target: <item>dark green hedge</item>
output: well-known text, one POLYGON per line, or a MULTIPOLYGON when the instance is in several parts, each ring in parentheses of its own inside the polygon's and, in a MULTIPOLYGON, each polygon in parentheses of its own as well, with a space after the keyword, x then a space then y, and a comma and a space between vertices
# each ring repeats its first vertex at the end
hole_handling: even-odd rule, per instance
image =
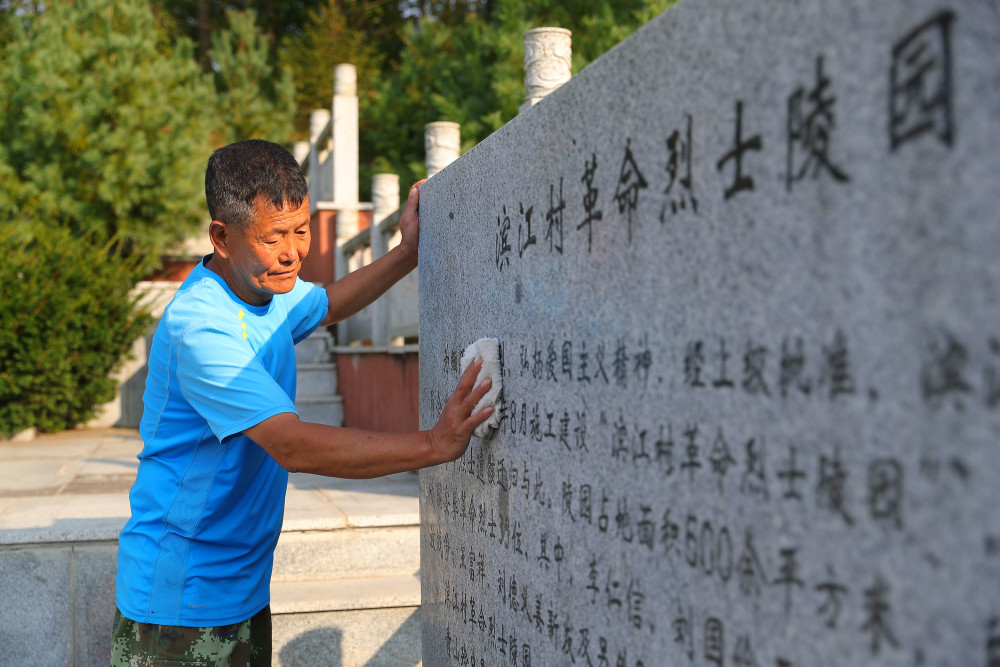
POLYGON ((30 239, 16 230, 26 228, 7 222, 0 231, 0 249, 6 261, 0 262, 0 436, 9 436, 32 426, 45 433, 73 427, 95 416, 95 409, 115 396, 117 383, 111 376, 128 355, 132 341, 146 333, 152 318, 141 310, 129 290, 138 278, 139 268, 134 260, 122 260, 114 247, 75 237, 67 230, 41 223, 31 224, 30 239))

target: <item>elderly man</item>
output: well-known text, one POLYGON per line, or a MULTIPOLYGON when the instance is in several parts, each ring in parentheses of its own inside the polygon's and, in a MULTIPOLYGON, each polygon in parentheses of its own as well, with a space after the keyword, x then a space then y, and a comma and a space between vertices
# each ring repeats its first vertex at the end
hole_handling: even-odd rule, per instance
POLYGON ((473 387, 480 364, 470 365, 432 431, 403 434, 366 432, 299 421, 294 405, 296 378, 294 347, 317 327, 340 321, 368 305, 417 265, 419 191, 414 185, 400 219, 402 243, 379 260, 322 289, 297 278, 310 244, 308 185, 293 157, 280 146, 256 139, 222 147, 210 157, 206 174, 206 197, 212 220, 209 234, 215 250, 194 269, 164 313, 153 339, 140 431, 144 441, 137 478, 130 494, 132 515, 120 536, 112 665, 180 664, 269 665, 271 660, 270 579, 274 549, 280 533, 288 470, 340 477, 367 478, 454 461, 465 452, 475 427, 490 416, 491 409, 472 412, 490 384, 473 387))

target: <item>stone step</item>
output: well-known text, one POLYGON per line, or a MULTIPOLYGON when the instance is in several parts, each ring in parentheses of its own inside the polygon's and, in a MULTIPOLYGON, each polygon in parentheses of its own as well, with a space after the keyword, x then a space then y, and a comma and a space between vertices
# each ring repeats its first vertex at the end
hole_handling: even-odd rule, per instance
POLYGON ((314 531, 283 531, 276 548, 272 582, 292 582, 304 579, 325 579, 411 576, 420 570, 419 548, 420 542, 419 526, 402 526, 314 531))
POLYGON ((415 475, 403 473, 373 480, 342 480, 297 473, 290 475, 283 530, 276 548, 271 590, 274 664, 278 667, 296 665, 350 665, 421 666, 421 642, 419 560, 419 482, 415 475))
POLYGON ((371 480, 352 480, 328 478, 304 473, 290 474, 282 531, 276 548, 272 581, 412 575, 419 570, 419 479, 411 473, 401 473, 371 480))
POLYGON ((344 417, 343 398, 339 396, 327 395, 301 395, 297 396, 295 404, 301 420, 333 426, 342 426, 344 417))
POLYGON ((406 667, 422 665, 421 650, 420 583, 417 576, 407 576, 340 580, 284 582, 273 584, 271 597, 273 664, 277 667, 290 667, 294 665, 322 665, 406 667))
POLYGON ((337 364, 332 362, 325 363, 297 363, 297 394, 307 396, 336 396, 338 387, 337 382, 337 364))
POLYGON ((333 343, 333 336, 325 329, 318 329, 306 339, 298 343, 295 347, 296 360, 299 365, 304 364, 325 363, 329 361, 333 343))
POLYGON ((419 607, 421 598, 421 586, 419 576, 415 573, 407 575, 345 578, 315 579, 271 582, 271 610, 273 615, 300 613, 368 610, 404 607, 419 607))

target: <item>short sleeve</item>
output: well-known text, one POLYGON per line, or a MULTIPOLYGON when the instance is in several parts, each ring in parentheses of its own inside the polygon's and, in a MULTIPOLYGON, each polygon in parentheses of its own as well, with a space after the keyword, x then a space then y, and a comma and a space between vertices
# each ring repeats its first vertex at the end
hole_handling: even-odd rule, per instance
POLYGON ((311 283, 298 279, 292 291, 284 295, 287 315, 287 322, 292 333, 293 342, 297 344, 311 334, 326 317, 329 307, 329 302, 326 290, 311 283))
POLYGON ((293 401, 263 366, 255 353, 238 332, 213 323, 203 322, 187 329, 176 341, 176 379, 183 398, 204 418, 217 438, 221 441, 280 413, 297 413, 293 401))

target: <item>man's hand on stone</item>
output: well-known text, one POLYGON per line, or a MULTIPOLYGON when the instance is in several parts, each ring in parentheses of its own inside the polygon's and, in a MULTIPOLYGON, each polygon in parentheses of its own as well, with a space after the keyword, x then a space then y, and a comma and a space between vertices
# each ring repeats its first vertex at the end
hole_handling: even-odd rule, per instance
POLYGON ((406 253, 416 257, 418 252, 419 232, 419 188, 427 179, 422 179, 411 187, 406 204, 400 218, 399 228, 402 239, 400 246, 406 253))
POLYGON ((429 434, 430 445, 442 463, 456 460, 464 454, 476 427, 490 417, 495 409, 491 406, 473 414, 476 406, 490 388, 491 382, 488 378, 475 387, 475 381, 482 366, 482 359, 471 363, 462 376, 455 391, 447 402, 439 419, 429 434))

